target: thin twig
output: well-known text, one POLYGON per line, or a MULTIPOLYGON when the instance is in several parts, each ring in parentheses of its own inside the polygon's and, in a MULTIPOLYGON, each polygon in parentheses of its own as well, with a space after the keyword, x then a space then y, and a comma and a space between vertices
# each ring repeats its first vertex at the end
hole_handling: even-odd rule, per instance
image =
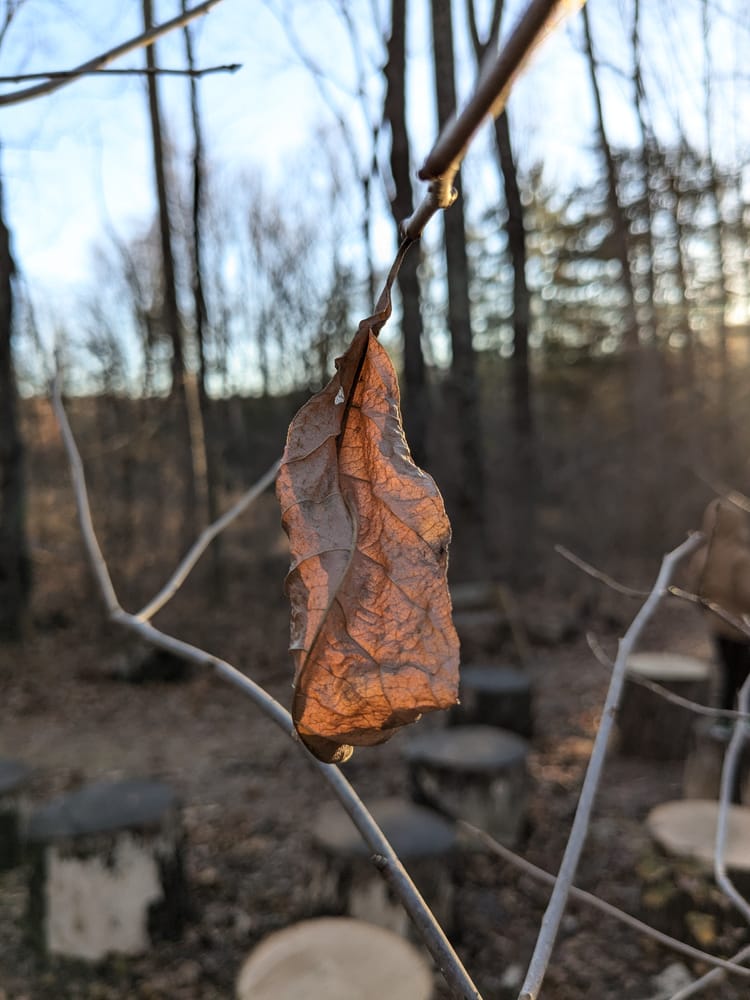
MULTIPOLYGON (((151 623, 126 612, 119 603, 93 525, 82 462, 61 399, 59 379, 53 384, 52 403, 61 430, 70 468, 77 512, 86 551, 111 620, 152 644, 199 665, 212 667, 219 676, 233 684, 250 697, 260 709, 302 749, 289 713, 262 688, 231 664, 196 647, 156 629, 151 623)), ((375 856, 386 858, 390 871, 397 874, 392 883, 408 913, 417 916, 417 927, 427 947, 455 995, 466 1000, 481 1000, 480 994, 386 838, 350 784, 337 767, 321 763, 303 750, 306 759, 328 783, 375 856)))
POLYGON ((556 883, 543 919, 535 947, 518 1000, 536 1000, 546 972, 588 830, 591 815, 626 674, 627 661, 643 629, 667 592, 666 588, 676 565, 681 559, 699 548, 704 542, 703 536, 697 532, 664 557, 657 579, 652 590, 619 644, 618 652, 597 733, 581 791, 578 804, 556 883))
POLYGON ((692 469, 697 478, 711 489, 715 493, 722 498, 727 500, 746 512, 750 512, 750 498, 745 494, 738 491, 724 482, 692 469))
POLYGON ((259 496, 275 481, 280 463, 278 459, 257 482, 245 492, 235 504, 218 519, 202 531, 198 538, 159 593, 134 616, 139 620, 148 621, 171 600, 182 585, 213 539, 227 528, 259 496))
MULTIPOLYGON (((735 785, 740 760, 748 732, 744 723, 735 724, 725 755, 722 770, 714 858, 714 874, 718 886, 731 901, 746 920, 750 923, 750 904, 738 891, 728 874, 725 858, 732 791, 735 785)), ((750 704, 750 676, 743 683, 739 693, 739 709, 746 714, 750 704)))
POLYGON ((672 585, 667 589, 671 595, 699 606, 712 613, 741 632, 750 636, 750 623, 746 617, 740 618, 728 612, 719 604, 701 595, 690 592, 676 586, 672 585))
MULTIPOLYGON (((663 933, 624 911, 589 892, 572 885, 569 890, 571 898, 594 908, 668 948, 694 960, 711 964, 720 969, 745 978, 750 978, 750 970, 729 961, 710 954, 663 933)), ((457 826, 479 840, 492 852, 528 876, 549 886, 554 886, 557 880, 555 876, 525 859, 500 843, 484 831, 463 820, 457 820, 457 826)))
POLYGON ((453 181, 473 136, 486 117, 499 115, 504 108, 512 84, 534 49, 564 17, 581 6, 584 0, 531 0, 525 12, 500 52, 494 56, 490 64, 482 68, 473 94, 464 109, 445 125, 419 172, 419 177, 430 182, 428 193, 413 215, 401 224, 402 235, 414 239, 418 238, 429 219, 440 209, 448 208, 455 199, 453 181))
MULTIPOLYGON (((722 709, 706 705, 693 701, 671 691, 662 685, 631 671, 628 675, 629 680, 653 692, 664 699, 674 704, 687 709, 697 714, 713 718, 722 719, 750 721, 750 714, 730 709, 722 709)), ((596 660, 610 671, 614 665, 593 633, 587 631, 586 636, 587 643, 596 660)))
POLYGON ((199 78, 211 74, 223 72, 234 73, 242 68, 242 64, 232 63, 194 69, 167 68, 161 67, 99 68, 86 70, 76 69, 71 70, 39 72, 5 76, 0 76, 0 83, 4 84, 9 83, 17 84, 34 80, 51 80, 66 79, 71 77, 92 76, 163 75, 199 78))
MULTIPOLYGON (((695 996, 709 986, 716 986, 725 979, 725 971, 721 968, 715 968, 679 991, 671 996, 669 1000, 686 1000, 695 996)), ((733 964, 739 963, 750 958, 750 945, 746 945, 733 956, 731 960, 733 964)))
POLYGON ((624 585, 578 556, 561 544, 556 544, 553 550, 587 574, 603 583, 611 589, 628 597, 643 599, 647 597, 649 592, 624 585))
POLYGON ((96 72, 115 60, 130 52, 150 45, 166 34, 209 12, 221 0, 205 0, 198 6, 119 45, 93 58, 73 69, 65 76, 48 79, 44 82, 19 91, 0 94, 0 107, 16 104, 52 93, 81 76, 96 72))

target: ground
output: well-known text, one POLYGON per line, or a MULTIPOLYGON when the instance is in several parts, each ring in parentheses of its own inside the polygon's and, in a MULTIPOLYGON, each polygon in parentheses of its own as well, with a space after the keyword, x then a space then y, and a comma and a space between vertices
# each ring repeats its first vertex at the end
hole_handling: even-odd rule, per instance
MULTIPOLYGON (((94 970, 59 962, 47 964, 34 955, 24 938, 25 878, 23 868, 0 876, 0 994, 2 1000, 58 1000, 62 998, 204 1000, 230 998, 242 957, 268 932, 311 914, 309 824, 316 809, 331 793, 305 761, 305 754, 234 689, 214 676, 195 674, 188 682, 131 684, 111 679, 108 670, 121 651, 121 641, 93 610, 77 615, 87 592, 85 582, 73 594, 62 576, 39 608, 25 644, 0 652, 0 756, 18 758, 33 766, 32 800, 36 803, 92 778, 159 777, 175 785, 183 802, 193 914, 183 938, 134 961, 113 960, 94 970)), ((530 764, 534 783, 528 834, 521 850, 534 863, 555 871, 562 854, 603 701, 608 677, 579 632, 573 639, 533 650, 536 732, 530 764)), ((232 660, 284 703, 289 704, 291 668, 286 650, 286 604, 282 589, 285 555, 264 519, 251 520, 242 532, 258 531, 264 542, 246 548, 263 554, 233 567, 220 604, 207 605, 204 598, 205 570, 156 623, 232 660)), ((467 855, 458 873, 455 944, 486 1000, 514 996, 530 955, 546 899, 545 889, 482 852, 467 855)), ((681 764, 619 758, 614 752, 609 760, 577 883, 630 912, 639 911, 638 860, 647 845, 642 819, 652 805, 680 795, 681 764)), ((653 977, 678 957, 596 912, 570 906, 542 996, 551 1000, 645 1000, 654 994, 653 977)), ((407 792, 400 736, 380 748, 357 752, 345 770, 365 802, 379 795, 407 792)), ((672 648, 710 655, 702 624, 694 609, 675 604, 666 609, 644 639, 651 648, 672 648)), ((595 630, 609 652, 638 604, 619 597, 620 621, 594 614, 582 626, 595 630)), ((726 985, 720 995, 731 1000, 742 995, 726 985)), ((241 537, 229 534, 229 556, 241 537)))

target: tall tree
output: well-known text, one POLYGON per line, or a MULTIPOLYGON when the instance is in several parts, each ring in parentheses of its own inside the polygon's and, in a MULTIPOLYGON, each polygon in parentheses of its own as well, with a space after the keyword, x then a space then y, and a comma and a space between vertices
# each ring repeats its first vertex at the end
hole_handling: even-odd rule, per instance
POLYGON ((10 233, 5 221, 3 189, 0 183, 0 640, 18 639, 21 635, 24 615, 29 598, 31 582, 31 568, 26 535, 23 447, 19 425, 18 402, 12 355, 14 262, 12 257, 10 233))
POLYGON ((626 298, 625 311, 624 340, 627 348, 636 350, 638 346, 638 329, 635 306, 635 300, 628 249, 628 231, 627 224, 618 195, 618 180, 615 159, 608 137, 605 122, 601 92, 598 75, 598 67, 594 51, 588 8, 585 4, 582 9, 584 32, 584 45, 595 110, 595 124, 600 152, 604 162, 607 188, 607 203, 614 247, 621 270, 621 279, 626 298))
MULTIPOLYGON (((183 485, 183 522, 185 540, 193 536, 197 526, 196 476, 194 443, 195 434, 191 432, 191 424, 196 424, 195 402, 191 397, 187 383, 182 324, 178 306, 173 234, 169 203, 165 152, 156 67, 155 45, 146 47, 147 84, 152 143, 154 173, 157 196, 162 270, 162 318, 172 349, 172 383, 171 392, 175 414, 175 433, 179 435, 179 467, 183 485)), ((153 27, 153 11, 152 0, 143 0, 143 21, 146 32, 153 27)))
MULTIPOLYGON (((535 494, 537 479, 535 437, 532 398, 531 371, 529 362, 530 294, 526 276, 527 252, 524 213, 507 111, 505 109, 494 121, 495 141, 505 197, 505 229, 513 271, 513 352, 511 360, 511 400, 514 437, 514 483, 511 570, 514 580, 520 583, 527 582, 529 569, 536 564, 528 557, 529 544, 534 535, 535 494)), ((489 30, 485 41, 480 37, 475 0, 467 0, 467 15, 477 64, 480 68, 487 52, 497 47, 504 5, 503 0, 494 0, 489 30)))
MULTIPOLYGON (((423 328, 420 304, 420 290, 418 273, 419 255, 415 248, 403 262, 398 279, 402 308, 401 322, 404 362, 404 413, 405 427, 412 453, 418 464, 423 465, 426 459, 426 442, 429 419, 429 401, 426 377, 426 369, 421 340, 423 328)), ((406 118, 406 0, 391 0, 391 33, 387 43, 386 90, 384 105, 384 119, 390 124, 391 140, 390 165, 394 188, 391 209, 396 227, 411 214, 413 206, 413 189, 411 179, 411 165, 406 118)))
MULTIPOLYGON (((202 254, 205 165, 204 142, 191 33, 190 26, 185 26, 183 30, 187 67, 190 72, 189 83, 191 122, 193 134, 192 192, 191 221, 192 281, 194 326, 198 357, 198 401, 200 420, 196 427, 200 439, 192 442, 193 452, 199 454, 202 476, 196 478, 205 485, 204 507, 210 524, 219 517, 218 487, 215 457, 210 440, 210 402, 207 386, 207 363, 206 340, 208 317, 205 292, 202 254)), ((221 539, 217 538, 212 550, 214 582, 214 592, 217 596, 221 589, 221 539)), ((182 0, 183 13, 188 9, 187 0, 182 0)))
MULTIPOLYGON (((469 290, 469 277, 463 204, 459 176, 455 183, 458 194, 457 202, 443 214, 444 223, 448 302, 448 322, 452 351, 450 378, 451 417, 457 424, 462 465, 457 494, 458 508, 465 521, 465 529, 474 536, 471 541, 471 555, 477 560, 484 535, 484 477, 482 456, 479 388, 473 344, 469 290)), ((452 5, 441 0, 431 0, 431 9, 437 113, 439 126, 443 127, 456 109, 454 36, 452 20, 452 5)))
POLYGON ((649 121, 646 116, 646 95, 643 81, 642 66, 641 23, 641 0, 633 0, 633 17, 631 37, 632 63, 632 79, 635 110, 640 132, 641 202, 644 221, 643 234, 643 241, 645 248, 645 271, 648 295, 648 312, 644 326, 651 339, 657 335, 655 258, 654 235, 653 182, 658 170, 655 154, 657 150, 657 142, 649 121))

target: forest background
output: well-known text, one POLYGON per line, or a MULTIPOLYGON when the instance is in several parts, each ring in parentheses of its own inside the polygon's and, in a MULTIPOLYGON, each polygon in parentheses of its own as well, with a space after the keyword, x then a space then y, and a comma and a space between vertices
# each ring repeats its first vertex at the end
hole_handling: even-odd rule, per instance
MULTIPOLYGON (((60 535, 61 452, 44 394, 53 352, 61 367, 108 553, 125 596, 174 560, 193 533, 261 474, 282 450, 286 422, 299 404, 326 380, 360 318, 369 312, 396 243, 396 227, 422 192, 415 173, 438 128, 470 87, 482 56, 513 24, 520 10, 502 3, 246 3, 224 0, 204 22, 149 49, 149 74, 85 77, 51 96, 5 108, 3 265, 0 573, 2 630, 17 635, 37 580, 67 579, 77 561, 60 535), (152 72, 159 67, 193 72, 174 76, 152 72)), ((400 369, 407 436, 416 459, 437 477, 454 523, 452 577, 491 576, 518 588, 566 586, 567 575, 552 547, 558 542, 609 566, 655 556, 695 523, 712 484, 747 485, 746 383, 750 282, 747 106, 750 84, 741 56, 750 32, 750 15, 739 1, 642 4, 637 0, 594 0, 537 53, 496 125, 484 128, 464 164, 459 202, 428 233, 401 273, 396 315, 383 335, 400 369)), ((150 23, 178 14, 179 4, 86 5, 6 0, 0 61, 4 76, 66 68, 150 23)), ((220 585, 222 551, 212 565, 220 585)))

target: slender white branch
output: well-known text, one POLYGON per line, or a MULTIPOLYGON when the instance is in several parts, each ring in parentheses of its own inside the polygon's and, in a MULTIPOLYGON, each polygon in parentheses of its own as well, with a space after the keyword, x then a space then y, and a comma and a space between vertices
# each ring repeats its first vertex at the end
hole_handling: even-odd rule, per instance
POLYGON ((108 613, 113 616, 122 610, 96 535, 85 485, 85 479, 82 461, 62 402, 59 371, 53 381, 51 389, 51 401, 61 432, 70 467, 75 494, 77 514, 87 556, 108 613))
MULTIPOLYGON (((686 1000, 697 995, 709 986, 715 986, 722 982, 725 976, 725 971, 721 968, 715 968, 671 996, 670 1000, 686 1000)), ((750 956, 750 945, 746 945, 731 958, 732 963, 738 963, 747 960, 750 956)))
POLYGON ((281 462, 277 460, 251 488, 247 490, 233 506, 212 524, 202 531, 198 538, 162 589, 135 617, 142 621, 149 621, 175 595, 213 539, 246 510, 251 503, 264 492, 266 488, 274 482, 281 462))
MULTIPOLYGON (((665 700, 698 714, 712 718, 750 721, 750 714, 735 710, 718 708, 701 704, 671 691, 659 683, 634 673, 629 675, 630 681, 653 692, 665 700)), ((590 632, 586 632, 587 643, 597 661, 610 671, 613 667, 613 662, 607 655, 596 637, 590 632)))
POLYGON ((612 577, 590 564, 561 544, 556 544, 553 550, 588 575, 601 582, 611 589, 628 597, 642 599, 648 596, 648 592, 627 586, 620 583, 612 577))
MULTIPOLYGON (((746 741, 747 733, 747 726, 741 722, 735 725, 725 755, 722 770, 714 859, 714 873, 717 884, 746 920, 750 923, 750 904, 737 890, 728 874, 725 859, 731 799, 737 776, 740 758, 746 741)), ((739 694, 739 707, 742 712, 746 713, 750 704, 750 676, 743 684, 739 694)))
POLYGON ((95 72, 117 59, 130 52, 150 45, 164 35, 189 23, 196 18, 209 12, 221 0, 206 0, 190 10, 97 56, 73 69, 65 75, 58 74, 42 83, 17 91, 0 94, 0 106, 6 106, 20 103, 52 93, 82 76, 95 72))
MULTIPOLYGON (((750 978, 750 969, 710 954, 661 932, 628 913, 592 894, 575 886, 570 886, 570 897, 578 902, 585 904, 628 926, 669 949, 682 954, 691 959, 712 965, 719 969, 744 978, 750 978)), ((460 819, 457 824, 460 828, 479 840, 491 851, 526 875, 548 886, 554 886, 557 880, 555 876, 525 859, 497 841, 484 831, 460 819)))
POLYGON ((664 558, 654 587, 620 643, 598 730, 582 787, 574 819, 554 889, 544 915, 535 947, 518 1000, 536 1000, 543 982, 588 830, 589 823, 626 674, 627 661, 642 631, 666 593, 666 588, 676 565, 682 558, 696 550, 703 544, 703 536, 697 532, 664 558))
POLYGON ((57 379, 53 386, 52 402, 60 427, 70 467, 76 505, 86 551, 112 621, 154 645, 199 665, 211 667, 221 677, 236 686, 251 698, 259 708, 297 744, 307 760, 328 783, 377 859, 385 859, 388 871, 395 874, 391 882, 407 911, 412 917, 427 947, 455 996, 467 1000, 482 1000, 479 993, 452 947, 383 833, 350 784, 337 767, 321 763, 306 752, 297 736, 291 717, 284 707, 253 681, 231 664, 201 649, 156 629, 151 623, 123 610, 115 593, 93 526, 82 463, 62 402, 57 379))

